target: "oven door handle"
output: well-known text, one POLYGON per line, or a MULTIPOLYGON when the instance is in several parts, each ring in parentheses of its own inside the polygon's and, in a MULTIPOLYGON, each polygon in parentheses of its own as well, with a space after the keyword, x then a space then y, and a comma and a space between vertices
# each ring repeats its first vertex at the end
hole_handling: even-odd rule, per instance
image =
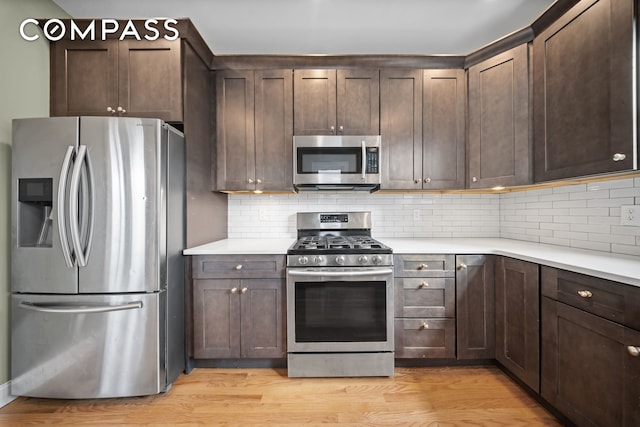
POLYGON ((304 276, 309 277, 352 277, 375 276, 393 274, 393 269, 388 268, 386 269, 382 269, 359 271, 324 271, 292 270, 288 270, 288 274, 292 276, 296 276, 300 277, 304 276))

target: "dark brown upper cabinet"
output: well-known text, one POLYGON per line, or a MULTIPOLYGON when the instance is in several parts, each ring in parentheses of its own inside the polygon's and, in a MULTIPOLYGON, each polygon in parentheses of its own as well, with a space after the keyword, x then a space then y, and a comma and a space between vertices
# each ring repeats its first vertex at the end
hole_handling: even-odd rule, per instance
POLYGON ((52 116, 69 116, 84 115, 103 116, 114 115, 134 117, 151 117, 173 122, 181 122, 183 118, 181 40, 169 41, 163 39, 148 41, 108 39, 104 41, 92 41, 62 40, 51 44, 51 91, 50 112, 52 116))
POLYGON ((626 170, 634 168, 634 121, 633 110, 634 12, 634 2, 629 0, 583 0, 534 38, 534 138, 535 168, 534 177, 536 182, 626 170))
POLYGON ((470 67, 468 71, 468 109, 468 144, 467 148, 468 164, 468 188, 486 188, 500 186, 522 185, 531 183, 530 127, 529 100, 529 49, 526 43, 470 67))
POLYGON ((217 136, 217 172, 216 191, 292 191, 292 147, 293 117, 292 70, 252 70, 244 71, 224 70, 216 72, 217 136))
POLYGON ((464 188, 465 94, 464 71, 460 69, 426 70, 398 69, 386 69, 381 71, 381 132, 383 144, 382 165, 382 189, 414 190, 456 188, 464 188))
POLYGON ((423 114, 422 189, 459 189, 465 187, 465 110, 466 90, 464 69, 446 69, 442 70, 423 70, 423 114))
POLYGON ((302 69, 294 71, 294 135, 379 135, 379 117, 380 113, 379 100, 379 70, 364 69, 302 69))

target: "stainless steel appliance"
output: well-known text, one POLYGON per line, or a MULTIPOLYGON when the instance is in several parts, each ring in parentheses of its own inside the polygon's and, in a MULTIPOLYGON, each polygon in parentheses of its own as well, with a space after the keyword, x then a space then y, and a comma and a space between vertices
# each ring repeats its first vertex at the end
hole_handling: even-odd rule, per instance
POLYGON ((287 251, 287 322, 288 376, 293 377, 380 376, 394 376, 394 321, 393 258, 391 248, 371 238, 371 212, 345 212, 341 213, 297 213, 298 239, 287 251))
POLYGON ((365 190, 371 192, 380 189, 381 179, 380 170, 381 136, 375 136, 317 135, 319 136, 294 136, 293 172, 294 180, 294 187, 298 190, 365 190))
POLYGON ((185 172, 183 134, 157 119, 89 117, 58 117, 13 120, 12 193, 12 276, 11 393, 15 395, 55 398, 94 398, 149 395, 166 390, 185 367, 184 344, 184 283, 183 275, 185 172))

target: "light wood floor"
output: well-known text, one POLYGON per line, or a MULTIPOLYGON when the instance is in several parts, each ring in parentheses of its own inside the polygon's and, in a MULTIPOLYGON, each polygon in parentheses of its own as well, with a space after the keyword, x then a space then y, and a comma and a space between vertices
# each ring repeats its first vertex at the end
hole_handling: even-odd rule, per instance
POLYGON ((133 398, 92 400, 58 400, 19 398, 0 410, 0 426, 8 426, 49 423, 67 425, 217 425, 232 426, 287 425, 417 426, 561 426, 559 422, 496 367, 397 368, 394 378, 349 378, 291 379, 286 376, 286 369, 196 369, 188 376, 182 375, 165 395, 133 398))

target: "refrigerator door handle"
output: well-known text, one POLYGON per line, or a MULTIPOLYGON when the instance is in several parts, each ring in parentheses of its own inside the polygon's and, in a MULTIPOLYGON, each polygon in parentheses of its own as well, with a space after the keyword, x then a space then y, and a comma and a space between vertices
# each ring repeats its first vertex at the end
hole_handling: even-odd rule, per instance
POLYGON ((66 222, 67 216, 65 211, 66 203, 67 179, 74 150, 74 146, 68 146, 63 162, 58 185, 57 204, 57 220, 62 251, 65 262, 68 268, 73 268, 74 261, 71 254, 70 243, 67 235, 66 226, 66 222))
POLYGON ((95 193, 94 188, 94 183, 89 152, 87 151, 83 164, 81 176, 82 194, 83 221, 80 235, 80 239, 83 244, 82 250, 85 262, 88 262, 93 239, 94 223, 94 206, 95 208, 94 197, 95 193))
POLYGON ((20 301, 20 308, 38 312, 74 314, 101 313, 137 309, 141 309, 143 306, 142 301, 135 301, 123 304, 115 305, 104 305, 88 306, 84 305, 80 306, 58 304, 54 303, 41 304, 24 301, 20 301))
POLYGON ((79 205, 78 201, 80 189, 80 180, 82 168, 85 160, 87 147, 84 145, 80 145, 78 151, 72 173, 70 185, 69 206, 69 215, 71 239, 76 257, 78 266, 82 267, 86 266, 86 262, 80 236, 79 215, 78 213, 79 205))

